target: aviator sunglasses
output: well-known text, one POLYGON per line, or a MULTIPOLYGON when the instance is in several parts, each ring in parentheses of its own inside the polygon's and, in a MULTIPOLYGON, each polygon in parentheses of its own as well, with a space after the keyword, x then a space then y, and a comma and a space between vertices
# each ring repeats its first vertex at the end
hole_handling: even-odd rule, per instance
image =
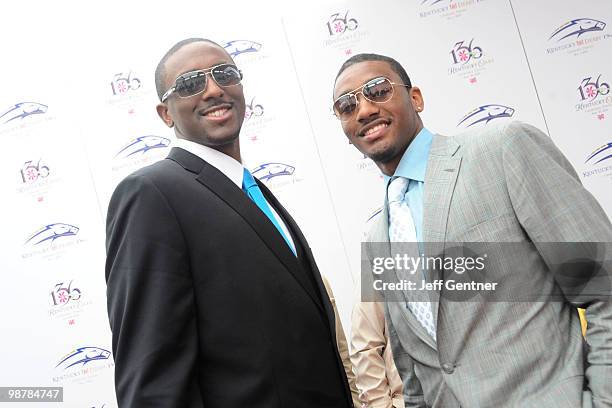
POLYGON ((207 86, 207 75, 209 74, 216 83, 223 88, 240 84, 242 77, 242 73, 235 65, 224 63, 206 69, 190 71, 179 76, 176 80, 174 86, 167 90, 161 98, 161 102, 165 102, 171 94, 176 93, 179 97, 184 98, 190 97, 198 94, 204 92, 207 86))
POLYGON ((391 82, 387 77, 377 77, 367 82, 361 86, 349 92, 342 95, 335 100, 333 104, 333 111, 336 117, 342 121, 347 121, 353 116, 359 103, 357 96, 361 93, 364 98, 373 103, 384 103, 388 101, 392 98, 394 91, 394 86, 404 86, 410 88, 410 86, 403 84, 391 82))

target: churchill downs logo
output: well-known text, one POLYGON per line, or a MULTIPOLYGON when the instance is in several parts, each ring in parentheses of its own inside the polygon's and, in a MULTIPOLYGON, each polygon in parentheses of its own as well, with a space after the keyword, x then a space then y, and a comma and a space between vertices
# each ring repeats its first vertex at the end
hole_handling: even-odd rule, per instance
POLYGON ((555 45, 546 49, 546 54, 553 54, 564 51, 570 54, 579 55, 584 53, 598 43, 604 40, 612 39, 612 35, 605 33, 606 26, 606 22, 591 18, 578 18, 566 22, 552 32, 548 40, 555 45))

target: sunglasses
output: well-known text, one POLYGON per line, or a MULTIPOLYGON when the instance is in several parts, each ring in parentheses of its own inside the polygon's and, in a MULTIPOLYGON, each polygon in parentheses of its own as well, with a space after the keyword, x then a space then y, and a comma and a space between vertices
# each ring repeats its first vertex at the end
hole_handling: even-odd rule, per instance
POLYGON ((235 65, 224 63, 206 69, 190 71, 179 76, 176 80, 174 86, 167 90, 161 98, 161 102, 165 102, 171 94, 176 93, 179 97, 184 98, 190 97, 204 92, 207 86, 207 75, 209 74, 216 83, 223 88, 240 84, 243 77, 241 72, 235 65))
POLYGON ((361 93, 366 100, 375 103, 384 103, 388 101, 392 98, 394 91, 394 86, 404 86, 410 88, 408 85, 391 82, 387 77, 377 77, 369 81, 352 91, 342 95, 335 100, 333 104, 333 111, 336 117, 342 121, 347 121, 352 117, 356 110, 359 103, 357 96, 361 93))

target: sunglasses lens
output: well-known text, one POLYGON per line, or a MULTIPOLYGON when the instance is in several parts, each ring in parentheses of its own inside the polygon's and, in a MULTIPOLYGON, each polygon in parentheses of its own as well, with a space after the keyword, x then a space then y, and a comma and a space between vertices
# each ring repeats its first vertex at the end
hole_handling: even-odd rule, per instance
POLYGON ((355 110, 357 106, 357 101, 354 95, 345 95, 337 99, 334 105, 334 111, 339 118, 341 119, 350 117, 355 110))
POLYGON ((385 78, 377 78, 364 85, 363 90, 363 95, 370 101, 379 103, 388 101, 391 97, 393 92, 393 87, 389 80, 385 78))
POLYGON ((176 81, 176 85, 175 92, 181 97, 188 97, 196 94, 203 91, 206 86, 206 75, 203 71, 185 74, 176 81))
POLYGON ((229 86, 236 85, 240 83, 242 78, 242 74, 235 65, 228 64, 224 64, 214 68, 211 72, 212 76, 219 86, 229 86))

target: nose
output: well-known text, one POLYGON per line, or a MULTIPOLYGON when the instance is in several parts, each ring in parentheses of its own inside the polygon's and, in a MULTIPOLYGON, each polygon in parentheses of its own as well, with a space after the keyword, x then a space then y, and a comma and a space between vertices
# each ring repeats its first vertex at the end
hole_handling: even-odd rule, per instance
POLYGON ((224 95, 224 91, 222 87, 218 85, 209 73, 207 73, 208 77, 208 82, 207 80, 206 88, 201 95, 203 100, 207 100, 213 98, 219 98, 224 95))
POLYGON ((358 103, 356 109, 356 117, 357 121, 362 122, 366 122, 370 121, 372 117, 379 115, 380 111, 380 107, 375 103, 369 100, 363 96, 364 95, 360 93, 356 95, 358 103))

